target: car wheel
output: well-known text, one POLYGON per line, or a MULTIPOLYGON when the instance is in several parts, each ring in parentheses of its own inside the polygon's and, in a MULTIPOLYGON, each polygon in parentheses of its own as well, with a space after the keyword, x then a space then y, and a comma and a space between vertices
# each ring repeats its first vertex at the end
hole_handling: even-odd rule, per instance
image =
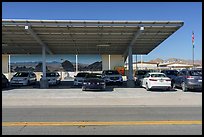
POLYGON ((86 91, 87 90, 83 87, 82 86, 82 91, 86 91))
POLYGON ((165 90, 170 91, 172 87, 169 87, 165 90))
POLYGON ((173 82, 171 88, 174 89, 176 88, 176 84, 174 83, 173 82))
POLYGON ((6 87, 9 87, 10 85, 9 81, 8 83, 7 81, 6 87))
POLYGON ((146 84, 146 90, 149 91, 150 89, 147 83, 146 84))
POLYGON ((30 85, 30 81, 28 79, 27 85, 30 85))
POLYGON ((187 91, 187 88, 185 82, 182 82, 181 87, 182 87, 182 91, 185 91, 183 92, 187 91))

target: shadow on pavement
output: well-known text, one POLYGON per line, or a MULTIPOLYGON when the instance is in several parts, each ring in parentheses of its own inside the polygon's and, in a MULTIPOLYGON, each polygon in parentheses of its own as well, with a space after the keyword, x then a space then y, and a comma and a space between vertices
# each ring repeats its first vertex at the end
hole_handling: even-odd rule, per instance
POLYGON ((174 89, 166 90, 158 89, 152 89, 148 92, 176 92, 178 90, 174 89))
MULTIPOLYGON (((75 86, 73 85, 73 81, 61 81, 59 85, 51 85, 46 89, 80 89, 83 87, 79 86, 75 86)), ((23 85, 15 86, 10 86, 6 88, 3 88, 2 91, 6 91, 14 89, 40 89, 40 85, 39 80, 35 85, 21 86, 23 85)), ((119 88, 117 87, 126 88, 126 85, 124 84, 119 86, 117 85, 109 85, 105 88, 107 89, 102 92, 114 91, 112 90, 115 88, 119 88)))

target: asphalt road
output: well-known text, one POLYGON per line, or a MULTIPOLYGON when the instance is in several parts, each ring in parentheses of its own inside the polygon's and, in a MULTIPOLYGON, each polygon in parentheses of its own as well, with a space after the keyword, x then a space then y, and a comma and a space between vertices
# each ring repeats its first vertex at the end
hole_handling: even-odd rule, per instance
POLYGON ((196 107, 178 106, 172 107, 166 106, 158 107, 160 106, 150 107, 128 106, 83 106, 85 107, 77 106, 71 106, 67 107, 48 107, 44 108, 36 107, 2 107, 2 135, 22 135, 26 134, 37 135, 81 135, 128 135, 132 134, 143 135, 175 135, 177 134, 182 135, 197 134, 195 135, 202 134, 202 106, 196 107), (16 123, 16 125, 10 125, 15 123, 13 122, 28 122, 25 124, 16 123), (93 125, 89 124, 92 122, 99 123, 99 125, 93 125), (104 122, 110 122, 103 125, 100 124, 104 122), (50 122, 54 122, 55 125, 51 125, 50 122), (126 124, 117 123, 121 121, 126 124), (72 122, 78 123, 75 126, 72 122), (35 122, 35 125, 32 125, 32 122, 35 122), (142 121, 142 124, 137 124, 142 121), (166 122, 165 124, 161 121, 166 122), (10 124, 7 122, 12 122, 10 124))

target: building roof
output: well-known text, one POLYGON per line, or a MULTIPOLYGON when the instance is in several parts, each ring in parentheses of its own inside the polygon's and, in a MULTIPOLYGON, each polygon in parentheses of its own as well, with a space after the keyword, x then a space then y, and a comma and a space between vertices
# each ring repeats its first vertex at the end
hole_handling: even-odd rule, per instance
POLYGON ((42 45, 46 45, 46 49, 53 54, 120 54, 124 54, 131 42, 134 38, 135 34, 140 30, 140 26, 145 28, 142 32, 132 44, 133 48, 132 54, 147 54, 150 52, 185 24, 181 21, 121 21, 113 20, 115 21, 101 20, 33 20, 11 19, 2 19, 2 54, 42 54, 42 45), (30 31, 26 30, 24 26, 28 26, 30 31))
MULTIPOLYGON (((147 64, 159 64, 155 62, 143 62, 139 61, 139 63, 138 61, 137 64, 142 64, 140 63, 147 64)), ((133 62, 135 63, 136 63, 136 62, 133 62)))

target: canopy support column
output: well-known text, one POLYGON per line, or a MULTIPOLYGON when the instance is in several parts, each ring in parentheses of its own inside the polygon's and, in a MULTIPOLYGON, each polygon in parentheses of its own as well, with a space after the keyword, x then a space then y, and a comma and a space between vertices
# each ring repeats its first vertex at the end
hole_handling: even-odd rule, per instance
POLYGON ((127 87, 131 88, 135 86, 135 82, 133 76, 133 65, 132 50, 132 45, 129 45, 128 50, 128 69, 129 67, 128 74, 127 87))
POLYGON ((132 50, 132 46, 140 35, 144 29, 144 27, 140 27, 140 29, 135 33, 133 38, 124 54, 124 57, 126 57, 128 53, 128 69, 129 67, 128 72, 127 87, 130 87, 131 88, 135 86, 135 83, 133 75, 133 65, 132 50))
POLYGON ((40 79, 40 88, 48 88, 49 86, 48 81, 46 77, 46 47, 44 46, 42 46, 42 73, 43 71, 42 79, 40 79))
POLYGON ((76 71, 75 69, 77 75, 78 71, 78 54, 76 54, 76 71))

